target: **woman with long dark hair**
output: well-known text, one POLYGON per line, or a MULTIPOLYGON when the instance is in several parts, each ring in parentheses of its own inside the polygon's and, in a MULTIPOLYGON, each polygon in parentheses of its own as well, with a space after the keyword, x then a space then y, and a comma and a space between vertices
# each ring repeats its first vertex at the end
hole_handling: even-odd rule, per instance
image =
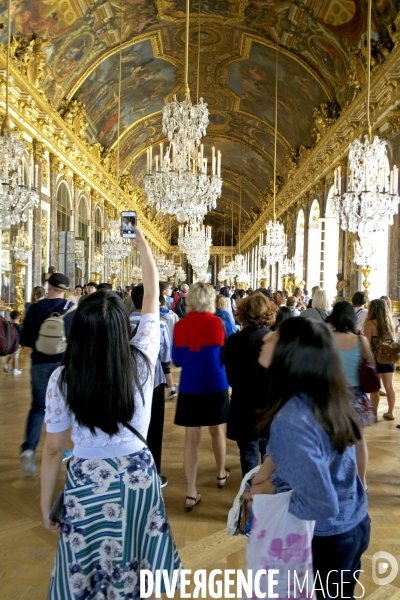
POLYGON ((133 339, 127 312, 121 299, 110 290, 101 290, 85 297, 79 305, 73 319, 62 364, 51 376, 47 391, 45 420, 47 432, 43 453, 41 476, 41 506, 45 528, 55 532, 61 531, 48 596, 49 600, 72 600, 97 596, 97 592, 105 598, 139 597, 139 572, 142 567, 150 570, 167 569, 170 578, 174 570, 180 567, 179 557, 168 525, 154 461, 145 442, 150 419, 155 364, 158 356, 160 339, 158 293, 158 274, 148 245, 139 229, 135 227, 136 243, 140 251, 143 271, 144 295, 141 321, 133 339), (61 522, 51 522, 49 515, 70 427, 72 427, 73 455, 69 464, 64 493, 61 522))
POLYGON ((375 421, 375 413, 367 394, 361 389, 359 375, 360 365, 363 359, 367 360, 370 364, 374 364, 374 359, 367 339, 361 335, 356 335, 357 319, 353 306, 348 301, 340 301, 335 304, 330 319, 330 324, 334 330, 334 334, 338 345, 343 370, 349 386, 353 392, 352 403, 359 419, 361 436, 361 440, 356 446, 356 453, 358 473, 367 490, 366 476, 368 461, 368 451, 366 439, 363 430, 375 421))
POLYGON ((266 339, 260 355, 260 364, 268 368, 265 394, 267 406, 262 417, 260 431, 268 438, 267 458, 253 480, 251 490, 244 496, 250 498, 256 493, 269 494, 292 490, 288 511, 300 519, 315 520, 313 544, 313 564, 327 593, 317 591, 317 599, 336 596, 341 576, 343 580, 342 597, 352 597, 356 581, 352 575, 360 568, 362 554, 368 546, 370 534, 370 520, 367 513, 367 497, 361 481, 357 474, 354 446, 361 438, 357 417, 350 403, 350 395, 342 369, 337 345, 332 332, 324 322, 298 318, 284 321, 275 335, 266 339))
MULTIPOLYGON (((390 312, 386 301, 382 299, 375 299, 370 302, 368 312, 364 326, 364 333, 370 344, 373 353, 375 357, 377 371, 381 379, 386 392, 388 405, 388 411, 383 414, 384 420, 394 420, 395 394, 393 383, 395 364, 381 364, 376 359, 376 353, 379 346, 380 342, 395 339, 395 335, 394 328, 390 312)), ((379 391, 371 393, 370 396, 376 411, 378 410, 380 396, 379 391)))

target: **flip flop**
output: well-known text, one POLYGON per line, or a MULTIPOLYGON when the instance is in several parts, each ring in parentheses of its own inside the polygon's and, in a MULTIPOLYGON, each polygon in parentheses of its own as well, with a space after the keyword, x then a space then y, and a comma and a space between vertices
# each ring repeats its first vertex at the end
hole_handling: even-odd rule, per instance
POLYGON ((185 500, 185 504, 184 506, 185 512, 191 512, 194 507, 201 501, 201 495, 199 494, 197 494, 196 498, 188 496, 186 496, 185 500), (194 504, 190 505, 191 504, 187 504, 186 500, 193 500, 194 502, 194 504))
POLYGON ((226 475, 223 477, 217 477, 217 485, 219 489, 222 489, 225 485, 230 475, 230 471, 227 469, 225 469, 225 471, 226 475), (219 483, 219 481, 223 482, 224 483, 219 483))
POLYGON ((389 413, 384 413, 382 416, 384 419, 390 421, 395 420, 395 417, 389 413))

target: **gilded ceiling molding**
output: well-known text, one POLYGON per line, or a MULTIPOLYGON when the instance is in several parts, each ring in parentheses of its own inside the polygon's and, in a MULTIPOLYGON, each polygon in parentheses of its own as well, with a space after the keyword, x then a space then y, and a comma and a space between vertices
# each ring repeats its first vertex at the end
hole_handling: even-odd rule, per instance
MULTIPOLYGON (((130 133, 131 133, 134 128, 138 127, 138 132, 145 128, 139 128, 139 125, 144 124, 148 120, 159 115, 161 117, 162 115, 162 109, 153 113, 151 113, 139 119, 133 123, 120 134, 119 141, 120 149, 124 142, 124 138, 130 133)), ((118 145, 118 137, 117 140, 112 144, 111 149, 116 149, 118 145)), ((176 88, 175 88, 173 93, 177 93, 176 88)), ((181 88, 181 83, 177 87, 181 88)), ((160 119, 160 127, 161 125, 161 118, 160 119)), ((125 170, 129 167, 125 167, 124 171, 125 170)))
MULTIPOLYGON (((250 58, 252 43, 256 43, 267 47, 276 51, 277 44, 268 40, 246 32, 243 32, 241 36, 239 52, 237 55, 228 58, 218 65, 218 73, 220 77, 223 71, 227 69, 230 65, 250 58)), ((329 101, 333 101, 334 99, 330 90, 324 81, 308 63, 289 50, 279 45, 278 48, 279 53, 283 54, 296 62, 304 68, 320 85, 328 97, 329 101)), ((237 106, 233 110, 239 111, 240 98, 230 90, 226 84, 220 84, 224 91, 238 102, 237 106)))
MULTIPOLYGON (((183 71, 183 63, 178 59, 165 53, 163 44, 161 31, 158 30, 140 35, 122 44, 122 50, 123 50, 144 41, 150 41, 155 59, 156 58, 160 58, 169 62, 179 69, 179 73, 183 71)), ((66 97, 68 100, 72 98, 83 83, 102 62, 120 51, 120 46, 118 45, 99 56, 82 76, 81 76, 68 93, 66 97)))
MULTIPOLYGON (((356 96, 351 104, 344 108, 339 118, 333 123, 329 132, 329 137, 325 136, 308 154, 293 175, 286 183, 278 195, 276 213, 279 218, 292 205, 296 203, 315 186, 316 182, 329 175, 340 160, 346 162, 349 145, 354 139, 366 133, 366 88, 356 96)), ((389 129, 397 127, 398 106, 400 102, 400 73, 400 44, 394 47, 390 55, 373 76, 371 88, 371 103, 374 107, 372 114, 372 127, 379 135, 378 129, 389 129)), ((247 248, 264 229, 266 224, 272 215, 272 207, 268 206, 261 215, 259 220, 244 236, 242 242, 243 249, 247 248)))
MULTIPOLYGON (((147 219, 140 206, 135 206, 136 197, 134 192, 128 193, 122 190, 113 176, 96 158, 92 151, 92 147, 85 138, 77 135, 54 109, 43 93, 31 85, 26 78, 11 61, 10 70, 10 121, 34 139, 41 143, 50 154, 53 170, 71 171, 82 178, 88 186, 97 192, 115 208, 124 206, 136 208, 145 236, 151 240, 164 252, 168 245, 164 235, 160 231, 157 224, 147 219)), ((0 46, 0 68, 3 72, 0 78, 4 80, 5 55, 4 46, 0 46)), ((0 98, 4 103, 4 91, 0 86, 0 98)))
MULTIPOLYGON (((245 10, 250 0, 239 0, 239 9, 237 14, 231 17, 226 17, 219 15, 200 13, 200 20, 203 22, 218 23, 219 25, 224 24, 234 23, 238 21, 243 21, 245 16, 245 10)), ((158 17, 162 20, 177 23, 183 23, 185 20, 185 14, 181 17, 165 14, 163 7, 165 0, 155 0, 158 17)), ((190 19, 191 23, 199 20, 198 12, 194 11, 190 13, 190 19)), ((170 5, 173 5, 172 0, 170 5)))

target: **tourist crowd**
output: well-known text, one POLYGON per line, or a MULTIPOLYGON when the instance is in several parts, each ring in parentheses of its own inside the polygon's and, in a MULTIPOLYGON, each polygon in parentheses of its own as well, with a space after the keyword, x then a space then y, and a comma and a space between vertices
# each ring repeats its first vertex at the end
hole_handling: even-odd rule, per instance
MULTIPOLYGON (((200 283, 173 290, 168 282, 159 282, 155 262, 139 227, 135 243, 140 249, 143 283, 113 292, 109 284, 88 283, 65 298, 70 282, 64 274, 52 272, 47 282, 47 293, 36 287, 20 331, 20 345, 32 348, 31 363, 32 402, 20 455, 22 474, 32 476, 36 468, 34 459, 44 419, 47 431, 41 469, 41 506, 45 528, 61 533, 49 590, 49 599, 94 597, 96 591, 110 598, 139 597, 139 569, 164 569, 170 574, 181 566, 159 489, 168 483, 161 466, 166 386, 169 401, 177 396, 175 424, 185 428, 184 463, 187 485, 183 508, 188 513, 203 499, 196 484, 202 427, 208 427, 216 465, 216 486, 225 488, 231 471, 226 467, 226 437, 237 442, 242 476, 262 463, 244 497, 250 505, 256 494, 276 494, 292 490, 288 511, 300 520, 316 521, 312 544, 314 569, 323 576, 332 571, 345 572, 345 597, 352 597, 356 581, 351 574, 360 568, 361 556, 369 544, 370 522, 367 511, 367 481, 368 451, 364 429, 376 422, 380 394, 387 395, 388 408, 382 418, 394 421, 395 392, 392 384, 396 360, 379 362, 384 344, 395 338, 389 298, 368 300, 363 292, 356 292, 351 303, 340 297, 332 304, 324 290, 295 288, 291 294, 271 289, 246 290, 200 283), (61 462, 70 458, 60 517, 50 516, 61 462), (53 318, 64 336, 64 344, 51 346, 44 332, 53 318), (364 389, 359 368, 366 362, 377 381, 374 391, 364 389), (171 362, 181 369, 178 391, 172 377, 171 362), (67 448, 70 427, 73 450, 67 448)), ((18 374, 18 355, 14 352, 3 366, 5 371, 18 374)), ((337 582, 334 575, 327 593, 332 594, 337 582)), ((20 315, 11 314, 17 328, 20 315)))

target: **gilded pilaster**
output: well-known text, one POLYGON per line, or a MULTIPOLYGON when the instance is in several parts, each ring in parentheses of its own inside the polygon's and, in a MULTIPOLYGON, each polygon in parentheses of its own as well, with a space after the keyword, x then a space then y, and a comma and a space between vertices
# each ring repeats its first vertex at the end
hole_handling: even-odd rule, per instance
MULTIPOLYGON (((41 285, 42 273, 42 214, 41 201, 37 207, 33 210, 32 239, 32 287, 39 285, 41 285)), ((43 144, 37 140, 33 140, 34 173, 37 166, 37 187, 40 199, 42 200, 41 188, 42 186, 42 166, 43 156, 45 149, 43 144)))
POLYGON ((57 218, 57 182, 59 175, 62 171, 62 166, 58 158, 51 154, 50 155, 50 233, 49 256, 49 262, 51 266, 55 266, 57 268, 56 260, 57 252, 56 254, 57 218))

